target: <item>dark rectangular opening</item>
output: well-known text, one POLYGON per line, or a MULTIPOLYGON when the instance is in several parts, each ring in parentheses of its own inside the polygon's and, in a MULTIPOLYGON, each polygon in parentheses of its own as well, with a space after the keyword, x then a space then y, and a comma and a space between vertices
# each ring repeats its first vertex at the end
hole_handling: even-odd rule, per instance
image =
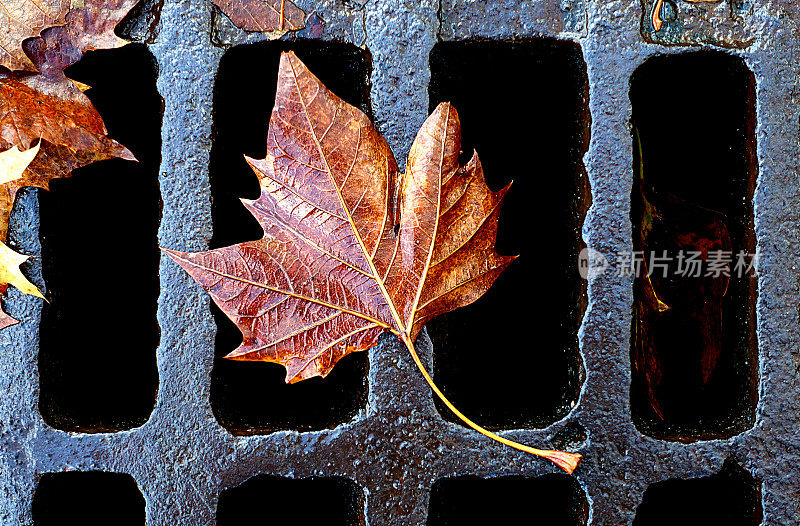
POLYGON ((672 479, 654 484, 648 487, 636 512, 633 526, 704 526, 714 524, 729 526, 757 526, 762 524, 763 516, 761 501, 761 485, 746 471, 734 463, 727 461, 720 473, 712 476, 692 479, 672 479))
POLYGON ((301 479, 293 479, 262 475, 253 478, 236 487, 223 491, 219 500, 216 519, 219 526, 227 526, 253 524, 263 524, 267 516, 272 523, 282 523, 303 526, 359 526, 364 524, 364 499, 363 492, 352 480, 340 477, 316 477, 301 479))
POLYGON ((111 524, 119 526, 143 526, 145 522, 145 500, 133 478, 127 474, 103 472, 98 471, 82 472, 75 471, 62 473, 50 473, 42 475, 37 485, 33 500, 32 511, 33 521, 36 526, 62 526, 68 524, 73 524, 105 526, 111 524))
POLYGON ((752 263, 755 250, 752 201, 757 172, 755 156, 755 80, 742 59, 722 53, 700 52, 680 55, 654 57, 637 69, 631 79, 634 135, 634 185, 632 195, 632 216, 634 247, 644 264, 635 280, 631 348, 632 377, 631 404, 633 420, 639 430, 657 438, 682 441, 729 437, 753 426, 757 396, 757 342, 755 333, 756 277, 746 266, 752 263))
POLYGON ((550 526, 581 526, 587 523, 589 508, 585 494, 576 479, 562 474, 552 474, 530 479, 515 476, 484 479, 476 477, 461 477, 440 480, 432 488, 427 526, 459 526, 469 524, 518 524, 522 521, 550 526))
POLYGON ((39 408, 45 420, 54 427, 71 431, 98 432, 125 429, 145 424, 154 406, 158 380, 155 352, 160 334, 156 316, 159 289, 157 231, 160 219, 159 167, 162 101, 156 89, 156 63, 144 45, 134 44, 114 50, 92 52, 67 71, 69 77, 94 87, 86 93, 104 119, 111 137, 128 147, 140 162, 116 159, 100 162, 75 170, 71 178, 53 180, 50 191, 39 191, 43 272, 49 303, 45 303, 42 316, 39 359, 40 385, 39 408))
MULTIPOLYGON (((476 150, 481 160, 488 186, 495 191, 514 181, 504 203, 499 222, 497 250, 502 255, 520 255, 482 298, 468 306, 430 321, 427 326, 434 345, 434 372, 436 380, 453 403, 472 419, 489 428, 544 427, 563 417, 577 400, 583 376, 577 337, 585 306, 585 285, 578 272, 577 261, 582 245, 580 232, 591 195, 581 158, 588 145, 589 129, 587 72, 579 45, 553 39, 514 43, 440 43, 431 52, 430 108, 449 100, 459 113, 463 132, 463 161, 476 150)), ((453 418, 441 403, 438 408, 446 418, 453 418)))
MULTIPOLYGON (((369 79, 371 63, 367 53, 352 45, 311 42, 273 42, 235 47, 227 52, 221 61, 214 92, 214 141, 211 153, 211 178, 213 233, 211 249, 260 238, 264 235, 259 224, 240 202, 240 198, 255 199, 261 194, 257 178, 244 159, 244 155, 260 159, 266 156, 268 120, 274 104, 280 52, 292 50, 327 87, 347 102, 356 106, 369 115, 369 79)), ((212 374, 210 398, 213 410, 219 422, 233 434, 253 434, 285 429, 307 430, 329 428, 352 419, 366 405, 368 361, 366 353, 354 353, 342 359, 325 379, 316 377, 289 386, 285 382, 285 368, 279 364, 228 360, 221 358, 236 348, 242 340, 241 331, 215 306, 211 307, 218 327, 215 348, 216 359, 212 374)))

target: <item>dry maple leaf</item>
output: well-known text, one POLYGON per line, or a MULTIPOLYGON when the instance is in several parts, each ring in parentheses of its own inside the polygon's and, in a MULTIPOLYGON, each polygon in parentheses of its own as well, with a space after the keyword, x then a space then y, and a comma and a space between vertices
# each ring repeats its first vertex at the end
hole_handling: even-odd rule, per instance
POLYGON ((289 0, 211 0, 236 26, 246 31, 256 31, 268 33, 275 31, 299 30, 305 26, 305 14, 302 10, 289 0))
POLYGON ((27 39, 39 36, 42 31, 47 28, 64 24, 66 15, 70 6, 70 0, 0 0, 0 55, 0 65, 10 70, 35 70, 34 65, 23 50, 23 42, 27 39))
POLYGON ((0 241, 5 240, 10 212, 17 190, 26 186, 34 186, 47 189, 50 179, 69 176, 71 170, 95 161, 117 157, 130 160, 135 159, 130 151, 108 137, 106 128, 99 114, 85 95, 73 83, 52 81, 45 77, 38 75, 19 79, 9 77, 0 79, 0 150, 12 148, 29 149, 36 140, 41 140, 41 149, 21 178, 0 186, 0 241))
POLYGON ((12 75, 0 76, 0 151, 15 147, 22 149, 30 148, 35 141, 40 140, 41 150, 21 179, 14 183, 3 186, 0 192, 0 240, 5 238, 8 217, 17 189, 26 186, 34 186, 47 189, 50 179, 69 176, 72 170, 95 161, 116 157, 135 160, 131 152, 107 136, 107 131, 101 117, 83 91, 85 87, 66 78, 63 69, 79 61, 85 51, 118 47, 127 43, 113 34, 114 27, 139 0, 85 0, 80 8, 72 9, 66 17, 65 26, 49 28, 41 36, 26 43, 26 49, 40 74, 23 77, 12 75))
MULTIPOLYGON (((665 420, 665 405, 663 395, 665 383, 680 384, 683 390, 700 393, 711 380, 722 353, 722 328, 723 304, 730 282, 730 262, 726 272, 688 278, 693 272, 680 273, 680 264, 668 274, 648 273, 645 261, 644 276, 636 280, 634 285, 637 299, 634 309, 631 364, 645 390, 653 413, 661 420, 665 420), (665 343, 665 325, 671 333, 678 327, 682 336, 695 335, 681 341, 679 350, 665 343), (686 365, 693 363, 699 367, 700 376, 680 376, 680 371, 691 370, 686 365)), ((638 166, 636 184, 641 212, 640 226, 635 231, 635 249, 644 253, 676 252, 680 254, 697 254, 701 262, 707 263, 714 253, 733 253, 726 215, 680 198, 667 191, 658 192, 647 183, 642 146, 638 130, 634 127, 638 166)))
POLYGON ((31 39, 25 43, 24 48, 37 69, 44 75, 57 80, 63 80, 63 70, 79 61, 87 50, 112 49, 126 45, 128 42, 118 37, 114 32, 116 26, 140 0, 83 0, 82 7, 72 9, 66 17, 66 22, 63 26, 46 29, 39 38, 31 39))
MULTIPOLYGON (((72 152, 64 152, 68 156, 73 156, 73 152, 87 152, 103 158, 116 157, 132 159, 132 153, 107 137, 107 131, 100 116, 82 91, 87 87, 65 78, 63 69, 79 61, 85 51, 119 47, 128 43, 113 34, 114 27, 139 0, 85 0, 80 8, 72 9, 66 17, 65 26, 49 28, 39 37, 26 42, 26 50, 40 73, 22 77, 18 75, 0 75, 0 149, 4 150, 14 146, 26 150, 39 138, 52 146, 69 148, 72 152)), ((51 157, 57 153, 53 147, 44 148, 51 157)))
POLYGON ((270 119, 266 159, 247 159, 260 179, 261 198, 243 202, 265 230, 262 239, 195 254, 164 250, 194 278, 243 332, 243 343, 228 358, 274 362, 286 366, 288 383, 328 374, 339 359, 352 352, 370 349, 384 332, 392 332, 404 342, 432 389, 464 422, 485 435, 519 449, 549 458, 569 472, 576 467, 580 455, 530 448, 495 435, 459 413, 435 385, 414 351, 413 342, 426 320, 470 303, 482 295, 515 257, 498 256, 494 248, 499 208, 506 190, 491 192, 487 186, 476 154, 466 167, 459 167, 460 125, 456 112, 448 103, 441 104, 424 123, 411 149, 406 173, 401 178, 389 146, 364 114, 329 92, 292 52, 281 56, 276 102, 270 119))

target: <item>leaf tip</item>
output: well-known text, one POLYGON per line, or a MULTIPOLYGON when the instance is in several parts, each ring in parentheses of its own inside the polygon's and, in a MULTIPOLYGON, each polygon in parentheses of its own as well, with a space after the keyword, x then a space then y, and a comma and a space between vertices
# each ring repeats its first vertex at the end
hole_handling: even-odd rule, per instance
MULTIPOLYGON (((282 71, 286 68, 290 68, 296 72, 294 73, 303 72, 307 70, 305 65, 297 56, 294 51, 285 51, 281 53, 279 68, 280 71, 282 71)), ((280 79, 280 72, 279 77, 280 79)))
POLYGON ((264 161, 246 155, 242 155, 248 165, 255 171, 257 176, 259 176, 259 180, 261 178, 259 164, 264 161))
POLYGON ((120 154, 119 157, 125 160, 137 162, 139 162, 138 160, 132 152, 127 148, 123 146, 121 146, 120 154))
POLYGON ((242 351, 241 348, 238 348, 223 356, 224 359, 235 361, 247 361, 246 357, 246 352, 242 351))
POLYGON ((446 101, 438 104, 432 113, 431 117, 441 118, 442 115, 445 115, 447 119, 453 118, 458 119, 458 115, 452 105, 450 101, 446 101))
POLYGON ((288 369, 287 372, 285 379, 285 383, 288 385, 298 383, 303 380, 303 378, 299 376, 300 375, 296 373, 292 375, 289 374, 288 369))
POLYGON ((72 84, 82 92, 84 93, 92 88, 92 86, 85 83, 80 82, 73 79, 68 79, 72 84))
POLYGON ((507 185, 496 192, 493 192, 494 198, 498 200, 499 202, 503 202, 506 196, 514 182, 512 179, 507 185))
POLYGON ((180 264, 180 260, 184 259, 184 253, 179 251, 174 250, 159 246, 159 249, 174 261, 180 264))
POLYGON ((0 311, 0 330, 1 330, 19 323, 19 320, 16 319, 4 312, 0 311))

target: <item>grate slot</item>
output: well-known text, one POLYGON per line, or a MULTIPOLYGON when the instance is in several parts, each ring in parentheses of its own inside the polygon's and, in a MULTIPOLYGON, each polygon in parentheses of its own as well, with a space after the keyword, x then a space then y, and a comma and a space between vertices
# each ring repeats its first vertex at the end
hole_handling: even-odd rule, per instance
POLYGON ((162 101, 155 87, 156 65, 145 45, 133 44, 120 49, 90 53, 77 65, 68 70, 69 77, 95 87, 86 93, 103 117, 111 137, 128 147, 138 157, 139 163, 116 159, 97 163, 75 170, 72 178, 53 180, 50 192, 39 191, 43 271, 49 303, 45 303, 42 317, 39 359, 40 387, 39 409, 47 422, 54 427, 74 431, 94 432, 123 430, 144 424, 153 409, 158 381, 155 353, 160 333, 156 318, 159 253, 156 238, 160 214, 160 197, 158 185, 162 101))
MULTIPOLYGON (((496 191, 513 180, 514 185, 506 197, 500 219, 497 245, 498 253, 520 255, 486 295, 473 304, 433 320, 427 327, 434 343, 436 380, 456 406, 483 425, 494 428, 544 427, 564 416, 577 399, 582 379, 577 333, 585 305, 585 286, 576 269, 581 245, 580 230, 590 197, 581 158, 588 142, 587 83, 585 67, 579 45, 562 41, 540 40, 522 43, 439 43, 431 54, 430 109, 443 100, 452 102, 462 121, 464 162, 476 148, 484 167, 487 184, 496 191)), ((442 404, 438 408, 447 419, 452 417, 442 404)))
POLYGON ((293 479, 262 475, 253 478, 236 487, 223 491, 220 497, 217 514, 217 525, 222 526, 249 524, 260 524, 264 522, 265 510, 269 510, 269 516, 272 521, 288 521, 299 526, 323 524, 333 526, 360 526, 364 524, 363 516, 364 500, 363 493, 353 481, 339 477, 315 477, 303 479, 293 479))
POLYGON ((632 526, 662 526, 679 524, 687 526, 699 526, 711 524, 723 524, 727 526, 757 526, 762 523, 761 486, 748 472, 732 462, 726 462, 721 472, 712 476, 685 480, 673 479, 651 485, 646 491, 637 512, 632 526))
MULTIPOLYGON (((634 287, 634 314, 631 355, 633 364, 631 402, 634 421, 641 431, 659 438, 688 440, 731 436, 753 426, 757 396, 757 344, 755 333, 756 278, 750 273, 736 271, 737 252, 755 253, 752 200, 756 177, 755 156, 754 77, 740 58, 720 53, 699 53, 651 58, 631 78, 632 119, 641 137, 644 179, 635 178, 632 200, 633 244, 648 257, 651 252, 672 258, 666 271, 653 266, 652 289, 670 309, 657 312, 645 278, 637 278, 634 287), (711 254, 726 248, 725 230, 729 238, 732 263, 730 281, 723 296, 724 279, 706 275, 710 268, 702 264, 701 277, 691 277, 696 271, 685 262, 679 269, 677 257, 695 252, 711 254), (656 209, 647 241, 642 245, 639 232, 646 227, 645 201, 656 209)), ((634 138, 635 174, 638 169, 638 146, 634 138)))
POLYGON ((461 477, 440 480, 434 485, 431 493, 428 526, 444 526, 470 524, 515 524, 527 516, 532 523, 553 526, 578 526, 587 524, 589 508, 585 494, 576 480, 565 475, 551 474, 531 479, 513 476, 484 479, 473 477, 461 477))
POLYGON ((103 472, 99 471, 52 473, 42 475, 35 492, 33 500, 33 520, 35 526, 60 526, 66 524, 79 524, 87 526, 98 526, 112 524, 119 526, 141 526, 145 524, 145 500, 132 477, 127 474, 103 472))

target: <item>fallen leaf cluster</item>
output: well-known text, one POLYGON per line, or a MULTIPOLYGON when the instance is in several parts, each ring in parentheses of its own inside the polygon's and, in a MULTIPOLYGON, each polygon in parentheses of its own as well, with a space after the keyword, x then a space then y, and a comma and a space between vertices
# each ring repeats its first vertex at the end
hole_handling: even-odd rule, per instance
POLYGON ((330 92, 292 52, 281 56, 275 105, 270 119, 265 160, 246 159, 260 180, 260 198, 242 202, 264 228, 262 239, 198 253, 164 251, 196 280, 243 333, 243 343, 227 358, 278 363, 285 366, 289 383, 327 374, 344 355, 374 347, 383 333, 394 333, 405 345, 430 386, 459 418, 476 430, 507 445, 551 459, 571 473, 581 455, 531 448, 506 439, 479 426, 460 413, 435 386, 412 345, 427 320, 471 303, 483 295, 515 257, 501 256, 494 249, 501 203, 508 188, 492 192, 486 184, 477 154, 464 166, 459 165, 461 127, 458 115, 449 103, 440 104, 422 126, 411 148, 405 173, 401 175, 390 148, 366 115, 330 92))
MULTIPOLYGON (((102 118, 83 92, 90 87, 66 78, 64 70, 79 61, 86 51, 119 47, 127 43, 114 34, 114 28, 139 0, 0 0, 0 26, 9 29, 0 33, 0 160, 0 295, 11 284, 27 294, 42 295, 20 272, 19 265, 27 258, 5 246, 9 217, 18 190, 29 186, 47 189, 52 179, 70 176, 72 170, 90 163, 117 157, 134 161, 134 154, 108 136, 102 118)), ((0 311, 0 330, 18 321, 0 311)))

